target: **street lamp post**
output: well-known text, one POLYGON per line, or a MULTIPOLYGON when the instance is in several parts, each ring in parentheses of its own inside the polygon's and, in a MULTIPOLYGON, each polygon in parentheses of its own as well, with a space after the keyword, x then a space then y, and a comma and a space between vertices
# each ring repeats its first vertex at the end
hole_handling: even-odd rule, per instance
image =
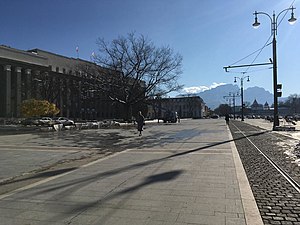
POLYGON ((244 102, 243 97, 244 99, 243 83, 244 79, 247 78, 247 82, 249 82, 250 81, 249 76, 244 76, 240 77, 234 77, 234 82, 236 83, 238 78, 239 80, 240 78, 241 84, 241 121, 244 121, 244 102))
POLYGON ((297 20, 294 16, 294 6, 283 10, 276 16, 274 11, 272 17, 268 14, 264 12, 259 12, 255 11, 254 13, 255 17, 255 21, 253 24, 253 28, 258 28, 260 24, 257 17, 260 13, 261 15, 265 15, 270 18, 271 24, 271 32, 273 36, 272 46, 273 52, 273 85, 274 105, 274 113, 273 130, 276 130, 276 127, 279 126, 278 109, 278 94, 277 73, 277 53, 276 46, 277 42, 276 41, 277 29, 278 25, 277 24, 279 16, 284 12, 291 10, 291 17, 288 21, 290 24, 294 24, 297 20))
MULTIPOLYGON (((232 93, 230 92, 228 96, 222 96, 225 98, 229 98, 229 102, 232 98, 233 102, 233 119, 235 120, 236 119, 235 114, 235 98, 239 96, 239 94, 237 93, 232 93)), ((231 102, 229 104, 231 107, 231 102)))

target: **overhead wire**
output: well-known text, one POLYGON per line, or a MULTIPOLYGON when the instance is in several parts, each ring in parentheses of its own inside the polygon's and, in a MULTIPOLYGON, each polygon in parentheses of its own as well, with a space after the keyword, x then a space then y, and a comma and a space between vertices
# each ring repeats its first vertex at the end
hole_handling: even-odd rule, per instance
POLYGON ((237 61, 236 62, 231 64, 231 66, 236 64, 249 57, 253 55, 258 52, 258 53, 252 61, 250 65, 242 72, 237 72, 240 73, 248 73, 248 71, 251 66, 252 65, 253 65, 256 60, 263 50, 263 49, 273 43, 271 42, 269 42, 272 36, 271 34, 269 37, 263 46, 264 47, 262 47, 250 54, 237 61))
MULTIPOLYGON (((253 64, 261 53, 264 48, 272 43, 271 41, 269 44, 267 44, 273 35, 272 33, 270 36, 263 47, 262 46, 261 50, 254 59, 251 63, 252 66, 253 64)), ((276 29, 277 29, 285 17, 288 12, 289 11, 286 11, 282 18, 277 25, 276 29)), ((293 0, 289 7, 290 8, 292 7, 295 1, 296 0, 293 0)), ((246 72, 249 70, 250 66, 248 66, 246 70, 246 72)), ((275 32, 274 30, 273 32, 275 32)))
POLYGON ((271 44, 271 43, 267 44, 267 45, 266 44, 261 48, 258 49, 250 54, 235 62, 230 65, 231 66, 236 64, 251 56, 259 51, 263 51, 261 50, 266 46, 267 46, 271 44))
MULTIPOLYGON (((288 12, 287 10, 279 22, 276 28, 278 28, 281 23, 287 14, 288 12)), ((293 0, 289 7, 290 8, 294 5, 295 1, 296 0, 293 0)))
POLYGON ((256 60, 263 50, 263 49, 273 43, 271 42, 269 42, 272 36, 272 34, 271 34, 263 46, 264 47, 262 47, 250 54, 235 62, 231 64, 231 66, 236 64, 240 62, 249 57, 258 52, 258 53, 252 61, 251 63, 243 73, 247 73, 247 72, 251 66, 252 65, 253 65, 256 60))
MULTIPOLYGON (((259 52, 253 60, 250 65, 253 65, 256 60, 261 53, 263 49, 271 44, 272 42, 269 43, 270 38, 271 40, 272 35, 269 36, 269 37, 262 48, 261 48, 259 52)), ((247 67, 245 72, 247 72, 249 70, 250 66, 247 67)))
POLYGON ((248 71, 247 73, 252 73, 266 70, 272 69, 274 67, 270 67, 266 68, 260 69, 248 71))
MULTIPOLYGON (((231 66, 236 64, 251 56, 257 52, 258 52, 258 53, 252 61, 250 65, 247 67, 245 71, 241 72, 238 73, 248 73, 249 68, 252 66, 261 53, 262 53, 263 49, 273 43, 271 42, 269 42, 271 38, 274 35, 272 34, 271 34, 263 46, 259 49, 250 54, 235 62, 231 64, 231 66)), ((278 28, 281 23, 288 12, 287 10, 284 15, 277 25, 276 29, 277 28, 278 28)), ((291 3, 289 8, 291 8, 295 2, 297 0, 293 0, 292 3, 291 3)), ((269 69, 268 67, 267 69, 269 69)))

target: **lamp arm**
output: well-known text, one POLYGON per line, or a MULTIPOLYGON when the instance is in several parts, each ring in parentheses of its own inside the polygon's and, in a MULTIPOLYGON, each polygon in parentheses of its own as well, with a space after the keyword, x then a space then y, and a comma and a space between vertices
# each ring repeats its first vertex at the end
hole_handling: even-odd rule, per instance
POLYGON ((271 22, 272 23, 273 23, 272 18, 270 15, 264 12, 255 12, 254 15, 260 15, 258 14, 262 15, 266 15, 268 18, 269 16, 269 18, 271 22))
POLYGON ((275 21, 277 25, 277 23, 278 19, 280 15, 284 12, 295 9, 296 8, 291 7, 286 9, 285 9, 280 12, 276 17, 276 21, 275 21))

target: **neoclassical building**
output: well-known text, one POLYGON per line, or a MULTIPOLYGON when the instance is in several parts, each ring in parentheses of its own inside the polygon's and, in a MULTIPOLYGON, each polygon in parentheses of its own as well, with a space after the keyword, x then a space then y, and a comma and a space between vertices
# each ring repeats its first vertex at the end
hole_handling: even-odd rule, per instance
POLYGON ((91 80, 88 82, 89 77, 83 75, 79 68, 80 66, 93 67, 99 67, 91 62, 75 58, 71 58, 45 51, 39 49, 35 49, 26 51, 16 49, 6 46, 0 45, 0 117, 5 118, 17 118, 22 117, 21 112, 21 104, 24 100, 33 98, 36 99, 47 100, 52 103, 55 103, 60 110, 60 116, 64 116, 72 118, 93 119, 123 118, 124 109, 122 104, 114 103, 103 93, 94 90, 92 86, 94 82, 91 80))
POLYGON ((173 112, 177 112, 178 116, 181 118, 202 118, 206 116, 208 110, 202 98, 198 96, 189 96, 187 97, 164 98, 160 98, 154 99, 152 100, 152 104, 150 104, 148 110, 148 115, 146 115, 150 118, 163 118, 165 114, 169 111, 173 112))

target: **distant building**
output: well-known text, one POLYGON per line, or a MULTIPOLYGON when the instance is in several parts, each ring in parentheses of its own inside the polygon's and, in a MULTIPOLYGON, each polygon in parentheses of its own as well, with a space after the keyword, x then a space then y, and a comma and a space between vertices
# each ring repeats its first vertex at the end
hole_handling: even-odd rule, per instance
MULTIPOLYGON (((256 100, 256 98, 251 106, 251 110, 247 113, 252 115, 269 116, 273 116, 274 110, 274 109, 269 106, 268 102, 264 102, 266 103, 264 105, 258 103, 256 100)), ((290 112, 290 108, 282 107, 278 107, 278 110, 279 116, 285 116, 291 114, 290 112)))
POLYGON ((148 117, 153 119, 156 118, 163 118, 167 111, 176 112, 180 118, 200 118, 205 117, 208 109, 206 106, 202 98, 198 96, 192 96, 191 97, 187 97, 165 98, 158 98, 151 100, 148 109, 148 117))
POLYGON ((255 99, 251 106, 251 110, 254 111, 260 111, 264 109, 264 106, 263 105, 258 103, 256 99, 255 99))
POLYGON ((265 103, 263 107, 264 110, 270 110, 270 106, 269 106, 268 102, 265 102, 265 103))

